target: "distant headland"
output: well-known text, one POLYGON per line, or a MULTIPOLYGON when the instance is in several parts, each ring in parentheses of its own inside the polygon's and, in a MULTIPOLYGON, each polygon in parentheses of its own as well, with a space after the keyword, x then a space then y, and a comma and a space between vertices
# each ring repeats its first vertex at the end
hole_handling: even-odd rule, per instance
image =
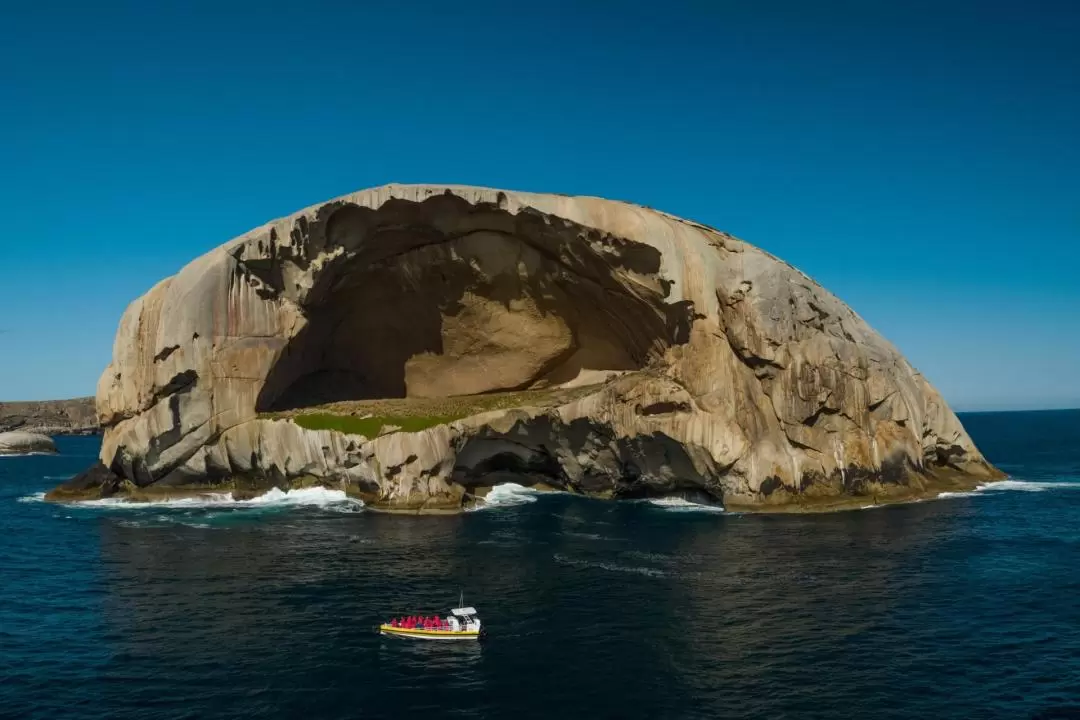
POLYGON ((21 431, 49 435, 89 435, 101 433, 96 414, 94 397, 83 397, 74 399, 43 401, 0 402, 0 432, 21 431))

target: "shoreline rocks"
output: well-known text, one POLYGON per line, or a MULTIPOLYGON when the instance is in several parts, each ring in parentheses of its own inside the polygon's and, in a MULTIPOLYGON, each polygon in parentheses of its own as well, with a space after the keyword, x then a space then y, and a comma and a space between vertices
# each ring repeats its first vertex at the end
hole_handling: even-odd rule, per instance
POLYGON ((841 301, 796 269, 730 234, 643 207, 595 198, 523 193, 471 187, 390 185, 345 196, 264 225, 205 254, 134 302, 120 321, 112 361, 99 382, 95 405, 104 433, 98 473, 63 492, 139 493, 225 485, 249 478, 284 489, 313 478, 389 511, 459 510, 499 472, 539 477, 549 486, 601 498, 669 497, 692 491, 739 509, 823 508, 911 497, 1003 477, 986 462, 936 390, 896 350, 841 301), (422 408, 434 398, 483 398, 493 394, 569 387, 585 389, 551 403, 485 410, 482 402, 460 402, 466 413, 429 417, 422 408), (343 404, 393 399, 401 416, 296 423, 294 416, 343 404))

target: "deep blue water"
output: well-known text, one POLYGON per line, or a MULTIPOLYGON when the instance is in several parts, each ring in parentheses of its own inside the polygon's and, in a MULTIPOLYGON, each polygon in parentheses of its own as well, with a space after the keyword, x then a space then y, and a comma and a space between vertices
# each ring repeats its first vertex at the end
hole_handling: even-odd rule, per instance
POLYGON ((500 505, 455 517, 385 517, 327 497, 248 504, 131 508, 54 506, 34 497, 91 462, 98 445, 94 438, 59 438, 62 456, 0 458, 0 716, 44 718, 382 717, 643 718, 1002 718, 1065 717, 1080 704, 1080 411, 964 415, 962 420, 988 457, 1015 477, 1003 490, 871 510, 804 516, 733 515, 551 495, 534 498, 511 495, 500 505), (445 611, 463 590, 491 632, 486 644, 436 645, 381 638, 371 628, 392 613, 445 611))

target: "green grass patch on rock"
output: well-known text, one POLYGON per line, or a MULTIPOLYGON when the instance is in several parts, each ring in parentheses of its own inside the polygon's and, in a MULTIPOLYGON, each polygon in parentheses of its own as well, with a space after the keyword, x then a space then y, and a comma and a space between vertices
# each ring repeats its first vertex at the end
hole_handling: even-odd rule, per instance
POLYGON ((465 415, 359 417, 347 415, 337 415, 326 413, 295 414, 292 419, 298 425, 309 430, 333 430, 346 434, 361 435, 367 438, 374 438, 383 433, 393 431, 416 432, 460 419, 465 415))
POLYGON ((350 435, 359 435, 369 439, 392 432, 416 432, 489 411, 531 406, 540 408, 557 406, 586 396, 598 390, 602 384, 572 387, 502 392, 470 396, 455 396, 436 398, 395 398, 337 402, 279 411, 260 413, 259 418, 277 420, 290 419, 303 428, 311 430, 331 430, 350 435))

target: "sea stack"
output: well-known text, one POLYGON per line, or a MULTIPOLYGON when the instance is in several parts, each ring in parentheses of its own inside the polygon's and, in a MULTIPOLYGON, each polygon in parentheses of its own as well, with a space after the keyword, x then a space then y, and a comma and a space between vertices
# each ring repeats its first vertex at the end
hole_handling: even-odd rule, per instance
POLYGON ((49 436, 37 433, 21 431, 12 431, 10 432, 0 432, 0 456, 7 455, 38 454, 54 454, 58 451, 53 441, 49 436))
POLYGON ((121 319, 111 363, 99 382, 95 405, 104 433, 99 466, 52 497, 67 499, 97 495, 319 484, 342 488, 376 508, 412 512, 458 511, 508 471, 528 482, 596 496, 624 498, 694 495, 738 509, 813 510, 906 499, 974 485, 1001 474, 986 462, 940 395, 891 345, 842 302, 797 269, 729 234, 648 208, 604 199, 455 186, 389 185, 344 196, 254 229, 195 260, 133 303, 121 319))

